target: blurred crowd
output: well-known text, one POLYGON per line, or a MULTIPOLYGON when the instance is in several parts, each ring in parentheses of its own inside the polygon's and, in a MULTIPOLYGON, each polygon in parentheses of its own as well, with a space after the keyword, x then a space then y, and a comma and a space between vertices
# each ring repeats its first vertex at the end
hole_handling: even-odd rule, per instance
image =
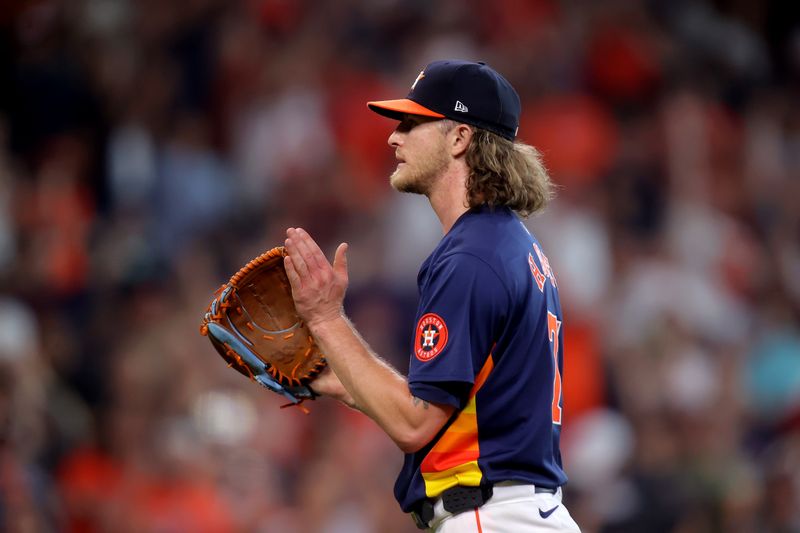
POLYGON ((566 323, 564 457, 569 480, 564 497, 584 532, 798 532, 800 526, 800 25, 790 2, 667 0, 403 0, 13 0, 0 5, 0 532, 108 532, 409 533, 417 530, 392 499, 392 483, 403 458, 391 441, 364 416, 323 399, 305 415, 230 370, 197 330, 211 295, 241 264, 282 241, 287 226, 303 226, 331 253, 338 242, 350 242, 350 279, 346 310, 374 349, 402 371, 407 368, 416 299, 416 269, 442 236, 425 199, 392 192, 387 180, 395 159, 385 142, 394 124, 366 110, 366 100, 401 97, 427 61, 449 57, 487 61, 516 85, 524 105, 519 137, 542 150, 559 195, 544 213, 525 221, 541 240, 559 281, 566 323))

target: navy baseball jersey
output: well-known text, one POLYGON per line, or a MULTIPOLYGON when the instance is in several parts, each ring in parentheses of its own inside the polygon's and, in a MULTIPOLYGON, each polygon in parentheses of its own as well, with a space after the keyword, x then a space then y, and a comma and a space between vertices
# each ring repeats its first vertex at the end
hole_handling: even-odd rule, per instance
POLYGON ((434 498, 454 485, 476 486, 508 480, 516 480, 550 488, 561 486, 568 480, 563 472, 559 447, 562 407, 563 337, 562 318, 555 277, 539 244, 510 208, 481 206, 463 213, 422 266, 418 276, 420 295, 408 380, 412 395, 427 401, 456 406, 457 412, 429 444, 415 454, 407 454, 395 487, 395 496, 406 513, 422 498, 434 498))

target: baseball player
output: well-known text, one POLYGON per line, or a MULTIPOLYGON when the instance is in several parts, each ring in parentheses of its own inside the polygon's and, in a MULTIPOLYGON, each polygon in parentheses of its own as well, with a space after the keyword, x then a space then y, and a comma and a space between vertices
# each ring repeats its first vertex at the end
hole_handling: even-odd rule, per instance
POLYGON ((420 300, 413 332, 408 378, 402 376, 372 352, 343 313, 343 300, 348 281, 345 243, 338 246, 332 266, 307 232, 296 227, 287 229, 285 264, 297 308, 328 359, 331 369, 313 383, 316 392, 334 397, 372 417, 406 454, 394 491, 402 510, 411 513, 419 528, 442 533, 580 531, 561 501, 561 488, 566 481, 559 449, 562 414, 563 327, 556 278, 537 239, 526 230, 519 218, 540 210, 550 197, 550 181, 535 149, 516 140, 521 101, 509 82, 484 63, 439 60, 426 66, 418 75, 405 99, 368 102, 369 109, 400 122, 387 139, 399 162, 389 181, 396 190, 426 195, 441 223, 444 237, 420 269, 418 277, 420 300))

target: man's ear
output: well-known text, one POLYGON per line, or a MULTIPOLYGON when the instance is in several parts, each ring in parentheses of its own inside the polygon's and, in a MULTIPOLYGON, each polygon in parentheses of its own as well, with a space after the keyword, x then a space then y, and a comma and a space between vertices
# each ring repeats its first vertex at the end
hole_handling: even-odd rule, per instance
POLYGON ((448 140, 452 157, 457 158, 464 155, 471 141, 474 131, 471 126, 464 124, 458 124, 448 132, 448 140))

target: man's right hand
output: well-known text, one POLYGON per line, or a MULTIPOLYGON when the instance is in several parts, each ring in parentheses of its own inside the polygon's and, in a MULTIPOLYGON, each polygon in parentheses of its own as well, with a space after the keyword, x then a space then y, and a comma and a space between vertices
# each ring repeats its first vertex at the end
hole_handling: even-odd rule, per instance
POLYGON ((285 247, 288 254, 284 259, 285 269, 292 288, 292 292, 298 314, 304 319, 313 333, 315 325, 343 316, 343 302, 348 283, 347 260, 346 255, 347 243, 340 244, 336 251, 333 266, 327 259, 317 244, 303 228, 288 228, 285 247))

